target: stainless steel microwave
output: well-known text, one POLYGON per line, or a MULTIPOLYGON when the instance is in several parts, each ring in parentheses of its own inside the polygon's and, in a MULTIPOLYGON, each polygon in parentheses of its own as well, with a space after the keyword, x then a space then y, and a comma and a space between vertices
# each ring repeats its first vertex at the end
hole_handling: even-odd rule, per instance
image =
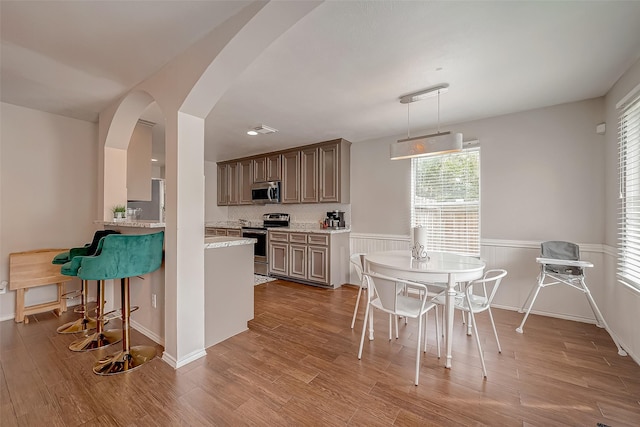
POLYGON ((251 187, 252 202, 255 204, 278 203, 281 203, 281 181, 272 181, 270 182, 262 182, 253 184, 251 187))

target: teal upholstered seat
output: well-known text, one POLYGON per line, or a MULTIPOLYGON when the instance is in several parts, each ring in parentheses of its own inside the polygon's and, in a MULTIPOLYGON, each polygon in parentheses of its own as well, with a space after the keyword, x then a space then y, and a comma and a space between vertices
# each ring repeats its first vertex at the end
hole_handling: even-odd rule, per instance
POLYGON ((95 255, 74 257, 70 262, 62 266, 61 270, 62 274, 71 275, 75 272, 82 280, 104 280, 140 276, 157 270, 162 265, 164 232, 158 232, 153 234, 137 235, 112 234, 100 239, 95 255))

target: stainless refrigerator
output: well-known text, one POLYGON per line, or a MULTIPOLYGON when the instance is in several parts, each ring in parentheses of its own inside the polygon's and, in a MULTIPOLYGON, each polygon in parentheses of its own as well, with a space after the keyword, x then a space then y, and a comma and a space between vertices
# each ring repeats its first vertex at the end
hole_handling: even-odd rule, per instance
POLYGON ((153 178, 152 181, 152 201, 127 201, 127 207, 134 209, 141 208, 140 216, 137 219, 144 220, 156 220, 161 221, 163 217, 162 212, 164 204, 164 180, 153 178))

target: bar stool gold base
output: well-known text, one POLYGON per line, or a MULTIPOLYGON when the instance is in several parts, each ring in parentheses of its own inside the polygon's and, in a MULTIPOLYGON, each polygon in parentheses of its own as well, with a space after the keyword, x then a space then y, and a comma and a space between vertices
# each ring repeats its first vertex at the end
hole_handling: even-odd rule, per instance
POLYGON ((64 334, 68 334, 75 333, 96 329, 96 319, 92 318, 85 318, 83 317, 75 321, 69 322, 57 328, 57 333, 64 334))
POLYGON ((156 349, 151 346, 134 346, 127 352, 121 351, 105 357, 101 359, 94 365, 93 370, 94 373, 100 375, 113 375, 133 370, 152 360, 156 355, 156 349))
POLYGON ((120 342, 122 339, 122 331, 120 330, 113 329, 100 332, 96 332, 73 342, 69 346, 69 350, 77 352, 89 351, 105 347, 120 342))

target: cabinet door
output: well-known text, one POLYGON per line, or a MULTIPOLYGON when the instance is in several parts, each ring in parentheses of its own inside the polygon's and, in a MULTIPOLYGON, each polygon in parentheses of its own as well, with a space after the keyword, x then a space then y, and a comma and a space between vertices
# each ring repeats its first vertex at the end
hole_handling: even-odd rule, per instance
POLYGON ((284 275, 288 275, 288 249, 289 245, 284 243, 269 243, 269 272, 275 274, 284 275))
POLYGON ((261 157, 252 161, 254 170, 253 175, 253 181, 254 183, 267 181, 267 157, 261 157))
POLYGON ((318 173, 319 183, 319 202, 340 202, 340 196, 339 192, 340 186, 339 144, 331 144, 319 147, 319 169, 318 173))
POLYGON ((229 193, 228 198, 228 205, 239 205, 239 174, 238 168, 239 162, 235 162, 227 164, 228 178, 228 183, 229 181, 228 190, 229 193))
POLYGON ((229 184, 228 179, 227 164, 219 164, 217 170, 217 204, 220 206, 229 204, 229 184))
POLYGON ((303 203, 314 203, 318 202, 318 148, 307 149, 301 150, 301 188, 302 192, 300 202, 303 203))
POLYGON ((238 173, 239 181, 238 185, 239 193, 239 197, 238 204, 252 204, 251 186, 253 183, 253 160, 243 160, 238 162, 238 173))
POLYGON ((278 154, 276 155, 271 155, 266 158, 266 181, 278 181, 282 179, 282 155, 278 154))
POLYGON ((289 276, 293 278, 298 278, 304 280, 307 278, 307 245, 289 244, 289 276))
POLYGON ((329 286, 329 268, 328 261, 329 249, 326 247, 312 246, 308 246, 307 250, 308 266, 308 273, 307 278, 308 280, 324 284, 329 286))
POLYGON ((282 203, 300 203, 300 151, 295 151, 282 154, 282 203))

